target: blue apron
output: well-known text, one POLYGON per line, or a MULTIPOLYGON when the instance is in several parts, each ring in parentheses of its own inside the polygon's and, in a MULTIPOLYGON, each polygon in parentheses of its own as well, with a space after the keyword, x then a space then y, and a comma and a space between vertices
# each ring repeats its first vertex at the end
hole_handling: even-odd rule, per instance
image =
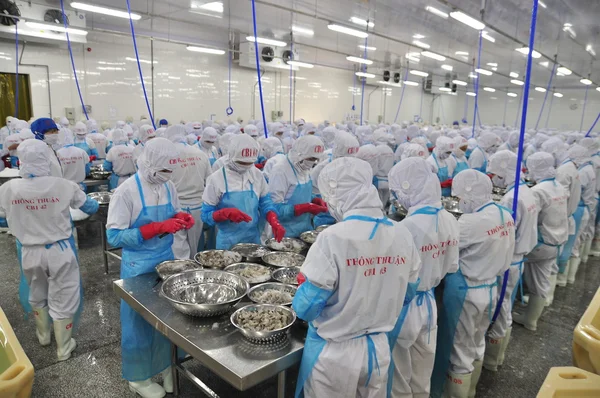
POLYGON ((481 167, 473 168, 485 174, 487 170, 487 163, 488 163, 486 155, 484 151, 478 146, 473 150, 478 149, 483 153, 484 157, 484 162, 482 166, 481 167))
MULTIPOLYGON (((329 212, 323 212, 325 213, 320 213, 314 216, 313 219, 313 224, 314 228, 315 228, 322 225, 331 225, 336 223, 336 222, 335 218, 330 215, 329 212)), ((329 162, 330 164, 333 158, 333 154, 329 154, 329 162)), ((321 197, 321 195, 317 195, 316 197, 321 197)))
POLYGON ((465 152, 465 156, 467 159, 467 160, 469 159, 471 155, 473 150, 468 148, 465 152))
POLYGON ((253 219, 247 223, 243 222, 237 223, 226 221, 218 223, 217 228, 216 248, 228 250, 237 243, 253 243, 260 244, 259 217, 259 199, 253 189, 253 184, 250 182, 250 190, 230 192, 228 189, 228 185, 225 168, 223 166, 222 171, 225 184, 225 191, 217 207, 218 210, 226 208, 235 208, 245 213, 253 219))
POLYGON ((196 142, 198 143, 196 144, 200 149, 202 151, 207 154, 211 166, 211 168, 217 159, 213 150, 214 147, 211 147, 211 148, 207 150, 203 147, 202 147, 200 142, 196 142))
POLYGON ((17 156, 10 156, 10 162, 11 168, 16 169, 20 168, 19 167, 19 160, 17 156))
MULTIPOLYGON (((319 336, 317 330, 311 322, 309 325, 308 333, 305 342, 295 393, 295 398, 304 397, 303 393, 304 385, 310 376, 319 356, 326 344, 326 340, 319 336)), ((355 337, 354 339, 365 337, 367 339, 368 357, 368 376, 366 385, 369 384, 373 369, 373 364, 375 364, 379 370, 375 346, 370 336, 379 334, 378 332, 371 334, 367 334, 355 337)), ((385 217, 380 219, 364 216, 356 215, 347 217, 343 220, 356 220, 368 222, 374 222, 375 226, 372 231, 369 240, 373 238, 380 224, 391 226, 393 223, 385 217)))
POLYGON ((581 223, 584 213, 585 206, 581 201, 578 205, 577 210, 573 213, 573 217, 575 221, 575 233, 569 236, 567 241, 563 247, 562 251, 560 255, 557 260, 557 262, 559 269, 559 273, 563 274, 565 272, 567 264, 571 256, 572 252, 576 239, 578 233, 581 227, 581 223))
MULTIPOLYGON (((435 153, 432 153, 431 157, 432 156, 435 162, 438 169, 437 174, 440 183, 444 182, 450 178, 447 165, 443 167, 440 167, 435 153)), ((451 196, 451 188, 449 187, 447 188, 442 188, 442 196, 446 197, 451 196)))
POLYGON ((452 156, 455 158, 456 162, 456 166, 453 173, 453 179, 461 171, 469 169, 468 163, 466 162, 459 161, 457 157, 453 154, 452 156))
POLYGON ((82 141, 84 142, 76 142, 72 145, 74 146, 84 150, 90 157, 92 155, 92 151, 88 144, 86 140, 82 141))
MULTIPOLYGON (((196 252, 199 252, 205 250, 204 248, 205 244, 204 233, 200 233, 200 239, 196 248, 196 252)), ((181 210, 191 215, 193 211, 201 210, 202 206, 201 204, 200 206, 192 207, 182 207, 181 210)), ((193 257, 195 253, 191 253, 193 257)), ((204 223, 203 225, 203 232, 204 230, 204 223)))
MULTIPOLYGON (((171 364, 170 347, 170 341, 151 325, 122 299, 120 312, 121 328, 122 368, 123 378, 131 382, 146 380, 164 370, 171 364)), ((163 238, 156 237, 144 241, 135 249, 122 249, 121 279, 123 279, 154 272, 155 266, 161 262, 175 259, 171 247, 173 243, 173 235, 169 234, 163 238)), ((161 222, 171 218, 175 215, 175 210, 171 202, 171 192, 165 184, 168 199, 168 203, 163 205, 147 206, 146 205, 138 173, 135 177, 142 205, 142 209, 138 217, 130 228, 138 228, 153 222, 161 222)))
MULTIPOLYGON (((297 182, 291 197, 284 202, 285 205, 291 205, 291 206, 299 204, 310 203, 312 196, 312 180, 310 179, 305 183, 300 183, 296 171, 288 157, 286 155, 286 158, 293 172, 297 182)), ((280 222, 285 229, 286 230, 285 237, 292 237, 296 238, 300 236, 301 233, 312 230, 311 215, 310 213, 306 213, 299 216, 293 217, 290 219, 281 219, 280 222)))

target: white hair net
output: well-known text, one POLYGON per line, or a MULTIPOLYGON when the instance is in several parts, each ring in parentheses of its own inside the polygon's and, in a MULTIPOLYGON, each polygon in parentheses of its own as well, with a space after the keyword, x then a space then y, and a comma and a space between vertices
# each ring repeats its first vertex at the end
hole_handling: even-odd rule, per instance
POLYGON ((518 146, 519 145, 520 133, 519 131, 513 131, 509 136, 507 141, 510 146, 516 150, 516 149, 518 146))
POLYGON ((200 141, 203 143, 205 142, 209 142, 216 143, 218 139, 219 136, 217 131, 212 127, 207 127, 203 130, 200 141))
POLYGON ((460 148, 463 147, 468 147, 468 141, 463 137, 459 135, 453 139, 454 143, 454 154, 457 156, 461 157, 465 155, 465 151, 460 148))
POLYGON ((124 130, 117 128, 113 130, 112 135, 112 140, 114 145, 119 145, 126 144, 128 143, 128 139, 126 134, 124 130))
POLYGON ((23 178, 28 178, 46 176, 50 176, 50 163, 48 147, 43 141, 29 139, 20 144, 17 149, 17 155, 20 161, 20 166, 19 175, 23 178))
POLYGON ((321 133, 321 137, 325 145, 329 148, 333 145, 338 131, 335 127, 331 126, 327 126, 321 133))
POLYGON ((377 156, 374 170, 374 174, 380 177, 387 176, 390 170, 394 165, 395 158, 393 150, 389 146, 385 145, 379 145, 381 146, 376 146, 377 156))
POLYGON ((459 197, 459 208, 465 213, 473 213, 476 209, 492 200, 492 182, 488 176, 476 170, 470 169, 466 170, 463 170, 454 177, 452 185, 452 195, 459 197))
POLYGON ((154 129, 151 125, 143 124, 139 129, 139 136, 140 142, 145 143, 150 139, 156 137, 156 133, 154 129))
POLYGON ((137 162, 140 175, 144 180, 152 184, 159 184, 163 182, 156 178, 157 174, 163 170, 173 171, 177 164, 176 160, 178 156, 178 152, 174 144, 166 138, 159 137, 151 140, 145 145, 144 150, 137 162))
POLYGON ((567 149, 568 151, 568 145, 563 142, 560 138, 556 137, 552 137, 546 141, 542 145, 541 150, 547 153, 549 153, 554 156, 555 162, 555 166, 558 167, 562 162, 568 158, 567 149))
POLYGON ((228 154, 231 142, 231 141, 235 135, 231 133, 224 133, 224 134, 220 136, 218 140, 219 144, 219 147, 221 151, 222 155, 224 155, 228 154))
POLYGON ((393 127, 398 125, 392 125, 392 133, 396 145, 399 145, 407 141, 407 132, 405 129, 395 128, 393 127))
POLYGON ((186 129, 183 125, 179 124, 175 124, 168 127, 164 133, 164 137, 173 143, 187 142, 185 138, 187 134, 186 133, 186 129))
POLYGON ((409 142, 413 143, 418 144, 422 146, 427 149, 429 147, 427 146, 428 142, 427 138, 423 136, 418 136, 411 139, 412 140, 409 142))
POLYGON ((586 163, 590 161, 589 153, 587 149, 581 145, 575 144, 568 150, 568 154, 571 159, 577 167, 579 167, 586 163))
POLYGON ((269 137, 262 142, 262 148, 263 154, 265 158, 269 159, 278 153, 283 153, 284 151, 282 143, 278 138, 274 137, 269 137))
POLYGON ((324 154, 324 145, 319 137, 309 135, 301 137, 296 141, 294 143, 288 155, 291 162, 295 165, 300 162, 306 159, 315 157, 313 158, 321 159, 324 154))
POLYGON ((225 128, 225 133, 240 134, 241 131, 239 126, 234 125, 230 125, 225 128))
POLYGON ((449 157, 455 149, 454 140, 448 137, 443 136, 438 138, 435 146, 434 151, 438 159, 445 159, 449 157))
POLYGON ((257 141, 248 135, 244 134, 238 134, 231 139, 230 145, 228 153, 231 161, 236 162, 255 163, 258 157, 259 151, 259 145, 257 141))
POLYGON ((493 179, 494 185, 504 188, 514 183, 517 163, 517 156, 512 151, 506 150, 502 150, 490 156, 488 161, 487 172, 496 175, 493 179))
POLYGON ((377 146, 382 145, 390 145, 394 138, 383 129, 381 129, 381 128, 376 130, 373 134, 372 138, 373 144, 377 146))
POLYGON ((22 141, 24 141, 28 139, 34 139, 35 137, 31 130, 27 128, 26 129, 22 129, 20 133, 19 132, 19 137, 20 137, 22 141))
POLYGON ((415 143, 410 143, 405 146, 401 156, 401 160, 402 160, 414 157, 419 157, 425 159, 429 156, 428 150, 422 145, 415 143))
POLYGON ((416 157, 403 159, 391 169, 388 176, 389 186, 394 195, 401 205, 408 209, 413 206, 426 204, 439 205, 441 196, 441 189, 438 177, 432 171, 431 167, 426 160, 416 157))
POLYGON ((499 146, 499 142, 500 140, 498 136, 492 133, 484 133, 479 137, 478 142, 479 146, 485 151, 489 153, 490 152, 494 153, 493 152, 496 147, 499 146))
POLYGON ((356 156, 358 158, 368 163, 371 167, 373 174, 374 174, 377 168, 377 160, 378 152, 375 146, 371 144, 367 144, 360 147, 356 156))
POLYGON ((73 129, 74 133, 75 134, 79 136, 85 136, 87 133, 87 126, 82 122, 77 122, 74 127, 73 129))
POLYGON ((555 162, 554 158, 551 154, 544 152, 538 152, 529 156, 527 160, 527 166, 529 173, 529 175, 534 181, 539 182, 545 179, 550 178, 554 178, 556 175, 556 170, 554 166, 555 162))
POLYGON ((355 134, 362 146, 363 145, 370 144, 372 141, 372 129, 368 126, 357 126, 355 132, 355 134))
POLYGON ((360 146, 358 140, 351 134, 343 131, 339 131, 336 135, 334 140, 332 153, 334 159, 336 158, 348 156, 356 156, 359 150, 360 146))
POLYGON ((550 138, 549 136, 543 133, 538 133, 534 136, 533 140, 533 144, 535 147, 535 148, 539 150, 544 142, 550 138))
POLYGON ((244 133, 254 138, 258 137, 258 129, 255 125, 249 124, 244 127, 244 133))
POLYGON ((419 127, 416 125, 411 125, 406 128, 408 139, 411 140, 421 134, 419 127))

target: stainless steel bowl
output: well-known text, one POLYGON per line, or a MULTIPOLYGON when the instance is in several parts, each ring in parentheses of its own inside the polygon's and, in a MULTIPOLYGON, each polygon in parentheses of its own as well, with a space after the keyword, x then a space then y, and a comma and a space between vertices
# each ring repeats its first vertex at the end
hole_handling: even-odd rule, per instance
POLYGON ((111 176, 112 172, 108 171, 101 171, 95 170, 97 171, 91 171, 90 173, 90 177, 95 180, 103 180, 107 179, 111 176))
POLYGON ((233 246, 230 250, 238 253, 242 255, 242 261, 247 262, 256 263, 261 261, 262 256, 270 252, 271 250, 264 246, 256 244, 250 243, 241 243, 233 246))
POLYGON ((260 264, 244 262, 245 263, 238 263, 227 266, 224 271, 233 273, 240 276, 244 278, 251 284, 257 284, 266 282, 271 279, 271 268, 260 264), (242 271, 249 268, 260 269, 264 274, 254 278, 250 278, 245 276, 241 274, 242 271))
POLYGON ((501 195, 501 196, 505 194, 506 193, 506 189, 504 188, 494 186, 492 190, 493 195, 494 194, 501 195))
POLYGON ((320 233, 321 232, 333 224, 323 224, 325 225, 321 225, 315 228, 315 231, 320 233))
POLYGON ((300 235, 300 239, 305 243, 309 245, 312 245, 316 240, 319 233, 320 232, 314 231, 308 231, 304 232, 300 235))
POLYGON ((266 264, 277 268, 282 267, 300 267, 304 263, 305 257, 302 255, 296 253, 284 252, 272 252, 262 257, 262 261, 266 264))
POLYGON ((208 317, 220 315, 226 313, 244 297, 248 291, 249 285, 245 279, 232 273, 215 270, 193 270, 174 275, 166 279, 161 288, 161 295, 168 300, 173 307, 184 314, 199 317, 208 317))
POLYGON ((499 202, 503 199, 503 195, 498 194, 494 194, 493 192, 492 196, 492 200, 495 202, 499 202))
POLYGON ((401 205, 397 200, 393 200, 393 204, 396 211, 395 210, 395 215, 398 217, 403 218, 407 216, 408 210, 401 205))
POLYGON ((250 304, 239 309, 232 314, 230 319, 232 324, 240 331, 245 338, 254 343, 261 344, 270 344, 286 338, 288 331, 294 323, 296 319, 296 313, 290 308, 283 306, 263 304, 250 304), (240 314, 249 311, 258 311, 262 309, 265 310, 279 310, 287 315, 285 326, 276 330, 266 331, 256 331, 241 327, 239 321, 240 314))
POLYGON ((301 268, 299 267, 286 267, 284 268, 279 268, 273 271, 271 275, 272 279, 273 279, 281 283, 294 285, 298 285, 297 277, 300 272, 301 268))
POLYGON ((164 280, 173 275, 192 270, 204 268, 199 264, 192 260, 171 260, 162 262, 156 266, 156 270, 160 277, 164 280))
POLYGON ((231 264, 238 263, 242 261, 242 255, 236 252, 225 250, 208 250, 197 253, 193 259, 205 268, 219 269, 223 269, 231 264))
POLYGON ((272 303, 261 301, 259 300, 258 296, 268 290, 275 290, 284 293, 288 293, 292 299, 295 295, 298 287, 288 284, 278 283, 272 282, 267 283, 263 283, 253 287, 248 291, 248 298, 252 301, 258 304, 288 305, 291 305, 292 301, 290 300, 285 302, 279 303, 272 303))
POLYGON ((112 192, 95 192, 87 194, 88 197, 95 200, 102 206, 107 206, 110 202, 112 196, 112 192))
POLYGON ((274 238, 268 239, 266 242, 266 246, 270 249, 275 251, 284 252, 290 252, 299 253, 307 248, 307 244, 300 240, 295 238, 289 238, 285 237, 287 238, 283 238, 281 242, 277 242, 274 238))

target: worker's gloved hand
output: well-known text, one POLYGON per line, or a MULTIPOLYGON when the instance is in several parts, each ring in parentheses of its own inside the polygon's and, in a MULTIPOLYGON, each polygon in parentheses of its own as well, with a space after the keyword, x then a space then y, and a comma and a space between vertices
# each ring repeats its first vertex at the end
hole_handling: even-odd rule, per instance
POLYGON ((269 211, 266 216, 266 218, 272 228, 273 234, 277 242, 281 242, 281 241, 285 235, 286 232, 284 227, 279 223, 278 217, 276 213, 272 211, 269 211))
POLYGON ((180 230, 185 228, 185 223, 181 220, 175 218, 171 218, 161 222, 154 222, 143 226, 139 228, 142 236, 144 240, 148 240, 165 233, 172 234, 177 232, 180 230))
POLYGON ((298 287, 300 287, 305 281, 306 283, 306 278, 303 273, 299 273, 297 276, 298 287))
POLYGON ((215 222, 233 221, 234 223, 247 222, 253 221, 251 217, 245 213, 235 208, 226 208, 213 212, 213 218, 215 222))
POLYGON ((326 203, 323 199, 319 198, 314 198, 312 201, 312 203, 317 205, 323 207, 327 208, 327 204, 326 203))
POLYGON ((95 161, 97 159, 96 155, 91 155, 90 157, 89 155, 89 160, 91 161, 95 161))
POLYGON ((174 218, 181 220, 186 224, 185 229, 189 229, 193 227, 195 223, 195 221, 193 217, 189 214, 184 212, 180 212, 175 215, 174 218))
POLYGON ((452 181, 454 181, 450 178, 443 182, 441 182, 441 187, 444 188, 451 188, 452 186, 452 181))
POLYGON ((260 170, 262 170, 264 167, 266 163, 266 161, 261 163, 255 164, 255 167, 260 170))
POLYGON ((310 213, 314 215, 328 211, 327 207, 320 206, 312 203, 305 203, 303 204, 299 204, 294 206, 294 212, 295 216, 299 216, 308 213, 310 213))

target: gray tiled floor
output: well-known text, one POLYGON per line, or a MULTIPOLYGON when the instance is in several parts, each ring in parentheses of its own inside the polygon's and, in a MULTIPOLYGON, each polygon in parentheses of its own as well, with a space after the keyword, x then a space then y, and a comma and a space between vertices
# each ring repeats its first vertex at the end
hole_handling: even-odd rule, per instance
MULTIPOLYGON (((54 344, 49 347, 40 347, 35 336, 33 321, 24 319, 22 310, 18 302, 18 284, 19 274, 14 239, 3 233, 0 238, 0 303, 36 370, 33 397, 92 397, 134 397, 121 377, 119 307, 119 302, 112 291, 112 281, 119 277, 119 264, 113 261, 109 275, 104 275, 99 240, 96 230, 92 229, 80 234, 80 260, 85 293, 85 306, 80 327, 76 336, 78 345, 73 358, 65 362, 57 363, 54 344)), ((580 268, 577 284, 557 289, 554 306, 544 311, 536 333, 532 333, 515 324, 513 331, 513 339, 508 350, 505 366, 496 373, 484 371, 478 387, 478 397, 493 398, 528 398, 536 395, 550 367, 571 365, 572 332, 600 283, 600 261, 594 258, 580 268)), ((222 397, 276 397, 275 379, 243 393, 237 391, 211 374, 198 363, 191 361, 188 366, 222 397)), ((202 396, 187 381, 182 380, 182 397, 202 396)), ((288 377, 287 395, 292 397, 297 371, 293 368, 288 377)))

